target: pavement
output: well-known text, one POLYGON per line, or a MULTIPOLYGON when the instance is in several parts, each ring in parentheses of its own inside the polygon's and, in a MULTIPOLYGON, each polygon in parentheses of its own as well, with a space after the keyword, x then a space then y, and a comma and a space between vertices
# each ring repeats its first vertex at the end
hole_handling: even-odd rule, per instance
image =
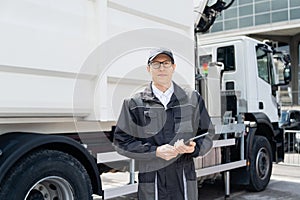
MULTIPOLYGON (((280 163, 280 164, 273 164, 273 169, 271 179, 268 186, 264 191, 260 192, 249 192, 244 188, 240 186, 231 186, 230 191, 230 197, 226 199, 235 200, 258 200, 256 199, 265 200, 300 200, 300 165, 288 165, 280 163)), ((216 180, 216 182, 203 184, 201 188, 199 188, 199 199, 204 200, 224 200, 224 191, 223 182, 220 180, 216 180)), ((124 173, 118 172, 116 173, 107 173, 101 176, 103 184, 104 189, 115 187, 122 185, 127 184, 129 180, 129 173, 124 173)), ((137 200, 136 194, 132 194, 130 195, 122 196, 110 199, 113 200, 137 200)), ((100 200, 101 197, 94 196, 94 200, 100 200)))
MULTIPOLYGON (((297 182, 300 183, 300 166, 294 165, 278 164, 274 164, 273 167, 273 169, 271 179, 280 180, 284 180, 293 182, 297 182)), ((300 193, 300 189, 299 187, 299 191, 300 193)))
MULTIPOLYGON (((273 169, 271 179, 267 187, 264 191, 258 192, 250 192, 241 186, 231 186, 231 192, 230 197, 226 199, 235 200, 295 200, 300 200, 300 166, 294 166, 283 164, 273 164, 273 169)), ((225 199, 224 196, 223 184, 220 180, 213 184, 207 184, 202 187, 199 191, 200 195, 199 196, 201 200, 221 200, 225 199)))

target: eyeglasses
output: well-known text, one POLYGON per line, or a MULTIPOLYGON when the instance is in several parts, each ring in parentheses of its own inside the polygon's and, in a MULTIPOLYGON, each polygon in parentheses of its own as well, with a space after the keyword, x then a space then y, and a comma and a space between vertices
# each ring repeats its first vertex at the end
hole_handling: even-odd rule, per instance
POLYGON ((150 65, 153 69, 159 69, 161 65, 165 68, 170 68, 172 66, 172 62, 169 60, 168 60, 161 62, 155 61, 151 62, 150 65))

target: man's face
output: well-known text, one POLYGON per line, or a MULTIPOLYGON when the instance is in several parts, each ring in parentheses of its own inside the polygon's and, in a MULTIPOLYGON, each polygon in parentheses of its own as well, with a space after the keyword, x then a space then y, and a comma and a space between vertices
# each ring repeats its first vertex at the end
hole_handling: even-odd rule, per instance
POLYGON ((151 61, 150 66, 148 64, 147 69, 150 74, 151 74, 153 83, 156 85, 165 86, 170 86, 172 79, 173 74, 176 67, 176 65, 171 63, 171 67, 167 67, 167 65, 164 66, 164 64, 160 64, 159 68, 157 68, 157 69, 152 66, 151 63, 160 62, 165 62, 165 64, 168 63, 167 61, 171 62, 171 58, 168 56, 164 54, 159 54, 151 61))

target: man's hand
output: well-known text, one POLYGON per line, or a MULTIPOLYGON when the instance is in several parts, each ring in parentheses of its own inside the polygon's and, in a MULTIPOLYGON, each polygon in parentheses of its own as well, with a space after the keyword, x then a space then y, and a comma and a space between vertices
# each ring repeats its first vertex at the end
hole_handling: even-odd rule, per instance
POLYGON ((178 153, 173 146, 169 145, 170 144, 167 144, 157 147, 156 152, 156 156, 168 161, 168 160, 172 160, 171 159, 176 157, 178 154, 178 153))
POLYGON ((178 140, 174 145, 176 151, 180 154, 189 153, 193 153, 195 149, 196 143, 194 141, 190 141, 188 144, 184 144, 183 140, 178 140))

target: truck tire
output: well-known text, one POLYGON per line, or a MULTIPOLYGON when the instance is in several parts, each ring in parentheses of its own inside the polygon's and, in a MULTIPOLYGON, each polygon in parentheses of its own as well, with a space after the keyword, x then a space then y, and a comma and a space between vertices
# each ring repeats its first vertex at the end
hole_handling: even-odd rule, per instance
POLYGON ((1 182, 0 187, 0 199, 3 200, 58 200, 92 200, 92 188, 90 179, 85 169, 77 159, 66 153, 54 150, 40 150, 30 154, 18 162, 14 166, 5 177, 4 181, 1 182))
POLYGON ((272 171, 272 158, 271 147, 269 142, 266 137, 262 136, 254 136, 253 145, 252 150, 250 154, 250 179, 249 190, 254 191, 260 191, 264 190, 267 186, 270 180, 270 178, 272 171))

